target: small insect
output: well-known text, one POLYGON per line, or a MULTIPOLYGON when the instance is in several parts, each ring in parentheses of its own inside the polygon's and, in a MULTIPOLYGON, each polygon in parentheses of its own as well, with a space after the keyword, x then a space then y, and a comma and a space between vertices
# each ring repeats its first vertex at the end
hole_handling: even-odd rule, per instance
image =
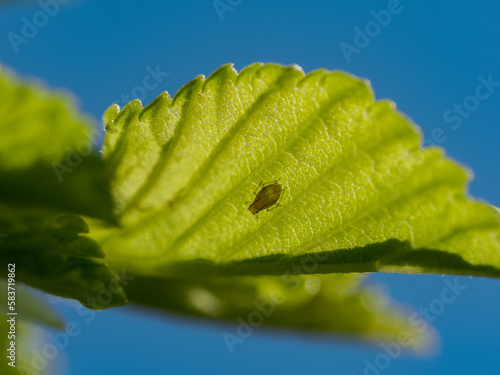
MULTIPOLYGON (((282 185, 278 184, 279 180, 280 179, 264 184, 264 187, 257 193, 253 202, 248 208, 252 212, 253 216, 263 210, 268 209, 274 205, 279 201, 283 194, 286 189, 282 187, 282 185)), ((262 180, 254 193, 263 185, 262 180)))

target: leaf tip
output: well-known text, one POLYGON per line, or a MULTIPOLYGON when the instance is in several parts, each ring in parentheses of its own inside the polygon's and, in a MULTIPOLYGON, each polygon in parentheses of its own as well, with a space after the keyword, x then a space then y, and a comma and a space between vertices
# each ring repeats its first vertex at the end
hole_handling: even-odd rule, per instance
POLYGON ((120 112, 120 108, 118 104, 113 104, 107 108, 102 117, 103 124, 105 125, 109 122, 114 121, 120 112))

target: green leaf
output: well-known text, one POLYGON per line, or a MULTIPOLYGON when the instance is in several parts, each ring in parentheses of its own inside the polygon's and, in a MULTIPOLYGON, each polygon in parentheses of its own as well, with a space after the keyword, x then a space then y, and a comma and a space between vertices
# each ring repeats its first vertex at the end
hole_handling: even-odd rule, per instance
MULTIPOLYGON (((103 261, 104 255, 96 242, 88 237, 80 235, 89 231, 84 219, 74 215, 61 215, 57 213, 51 213, 44 210, 18 210, 0 205, 0 230, 5 233, 0 244, 0 258, 2 265, 14 264, 16 281, 22 282, 55 295, 79 300, 84 305, 90 308, 99 309, 124 305, 127 301, 121 287, 119 277, 114 274, 103 261)), ((8 267, 4 266, 0 271, 0 276, 6 279, 10 277, 8 267)))
POLYGON ((334 333, 371 341, 375 343, 397 341, 403 332, 408 335, 411 347, 418 351, 428 350, 435 338, 435 332, 431 328, 416 327, 410 323, 409 312, 396 305, 388 303, 388 298, 379 290, 373 286, 360 286, 363 277, 359 275, 337 275, 299 277, 288 275, 284 277, 235 277, 231 278, 217 277, 209 278, 203 277, 177 278, 137 277, 126 289, 127 295, 132 302, 177 313, 236 322, 246 335, 241 335, 237 328, 229 327, 221 337, 227 345, 229 351, 233 352, 251 333, 262 325, 278 328, 293 327, 303 331, 322 333, 334 333))
POLYGON ((101 244, 111 263, 127 267, 128 271, 142 275, 163 277, 197 275, 253 275, 295 273, 368 272, 440 273, 500 276, 500 223, 498 210, 467 196, 466 189, 470 173, 446 157, 440 148, 422 148, 420 132, 386 100, 376 102, 367 82, 341 72, 316 71, 305 75, 298 66, 285 67, 271 64, 254 64, 237 73, 230 65, 223 66, 206 79, 201 76, 185 85, 172 99, 164 92, 144 109, 137 99, 120 110, 112 106, 104 116, 107 131, 103 152, 122 228, 107 229, 93 224, 91 234, 101 244), (285 192, 278 205, 254 215, 249 210, 261 183, 278 179, 285 192))
MULTIPOLYGON (((103 308, 126 304, 126 300, 118 278, 103 261, 104 254, 94 240, 81 235, 88 232, 88 225, 78 214, 106 220, 106 225, 116 222, 113 213, 112 200, 107 185, 103 160, 91 153, 92 145, 90 121, 78 114, 65 96, 52 93, 33 84, 22 83, 4 71, 0 69, 0 131, 2 135, 0 142, 0 260, 5 266, 0 271, 0 277, 11 277, 6 264, 15 264, 15 282, 22 282, 60 296, 77 299, 83 304, 92 308, 103 308)), ((39 311, 41 317, 48 311, 39 311)))
POLYGON ((39 207, 59 210, 63 212, 82 214, 114 222, 112 202, 106 182, 102 160, 92 153, 91 121, 77 113, 66 96, 50 92, 32 84, 20 82, 0 67, 0 113, 2 118, 0 128, 0 202, 21 207, 39 207))

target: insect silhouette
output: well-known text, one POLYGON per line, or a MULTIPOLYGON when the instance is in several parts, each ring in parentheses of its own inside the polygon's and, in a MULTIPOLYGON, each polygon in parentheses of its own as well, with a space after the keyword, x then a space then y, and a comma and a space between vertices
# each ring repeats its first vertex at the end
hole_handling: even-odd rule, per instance
MULTIPOLYGON (((256 195, 253 203, 247 208, 252 212, 253 216, 263 210, 268 209, 275 205, 279 201, 283 194, 286 189, 282 187, 282 185, 278 184, 279 179, 265 184, 256 195)), ((262 180, 254 193, 263 185, 262 180)))

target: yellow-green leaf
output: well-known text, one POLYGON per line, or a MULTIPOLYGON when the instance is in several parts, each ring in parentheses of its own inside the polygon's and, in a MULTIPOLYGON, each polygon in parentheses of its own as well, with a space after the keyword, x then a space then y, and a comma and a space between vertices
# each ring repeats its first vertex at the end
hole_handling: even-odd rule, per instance
POLYGON ((298 273, 363 272, 369 271, 442 273, 498 276, 500 268, 500 223, 498 210, 468 197, 466 191, 469 173, 437 148, 422 148, 419 130, 387 100, 376 101, 367 82, 342 72, 315 71, 306 75, 298 66, 285 67, 272 64, 254 64, 243 69, 239 74, 229 65, 222 67, 206 79, 201 76, 185 85, 172 99, 165 92, 144 109, 137 99, 120 111, 115 105, 104 115, 107 132, 104 147, 104 156, 122 228, 108 229, 93 225, 92 235, 96 238, 113 264, 126 265, 129 271, 149 276, 226 275, 250 275, 298 273), (278 204, 255 215, 249 210, 261 182, 278 181, 285 192, 278 204), (304 262, 314 262, 314 268, 303 267, 304 262))
POLYGON ((60 296, 77 299, 90 308, 103 308, 126 304, 126 300, 117 277, 102 260, 104 255, 96 241, 82 235, 88 232, 87 224, 80 215, 86 215, 110 222, 115 222, 111 197, 105 177, 104 162, 92 152, 91 121, 78 113, 66 96, 53 93, 34 84, 21 82, 4 70, 0 69, 0 180, 0 259, 3 266, 0 271, 0 277, 11 278, 60 296), (103 293, 108 293, 110 298, 103 299, 103 293))

